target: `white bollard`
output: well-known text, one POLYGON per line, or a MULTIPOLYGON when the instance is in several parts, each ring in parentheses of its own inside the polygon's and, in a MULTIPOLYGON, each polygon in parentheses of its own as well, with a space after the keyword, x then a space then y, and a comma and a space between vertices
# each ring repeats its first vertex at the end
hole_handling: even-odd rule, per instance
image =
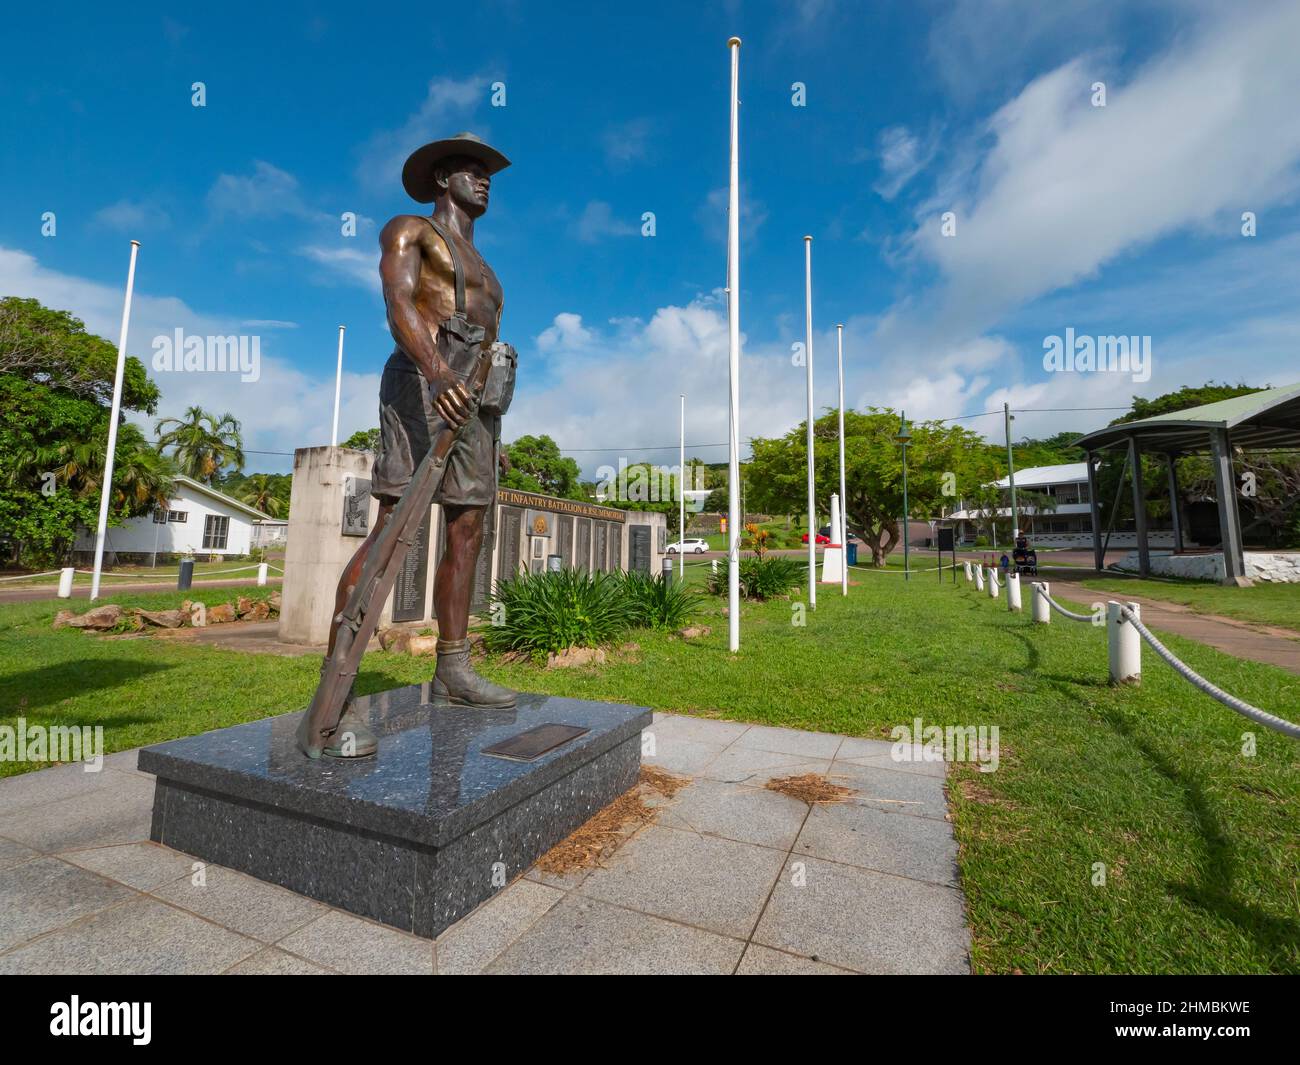
POLYGON ((1022 607, 1020 577, 1019 573, 1009 573, 1006 580, 1008 610, 1012 612, 1021 611, 1022 607))
POLYGON ((268 564, 264 562, 259 564, 258 569, 257 584, 260 586, 266 586, 268 579, 268 564))
POLYGON ((1051 619, 1051 607, 1046 598, 1050 593, 1050 585, 1046 582, 1034 582, 1031 586, 1032 603, 1031 608, 1033 622, 1037 624, 1049 624, 1051 619))
POLYGON ((976 567, 974 571, 975 580, 978 591, 985 591, 985 585, 982 568, 976 567))
POLYGON ((964 568, 965 579, 969 584, 973 579, 972 568, 971 561, 967 560, 963 562, 964 568))
POLYGON ((75 572, 75 567, 66 567, 61 570, 58 588, 57 597, 66 599, 71 597, 75 572))
MULTIPOLYGON (((1135 627, 1127 622, 1121 614, 1121 604, 1111 600, 1107 605, 1107 621, 1110 683, 1116 684, 1141 682, 1141 638, 1135 627)), ((1128 603, 1128 608, 1140 621, 1140 609, 1137 603, 1128 603)))
POLYGON ((711 560, 711 566, 712 572, 715 576, 718 571, 718 559, 715 558, 711 560))
POLYGON ((987 590, 989 598, 994 599, 998 598, 999 594, 996 571, 991 567, 989 567, 986 580, 987 590))

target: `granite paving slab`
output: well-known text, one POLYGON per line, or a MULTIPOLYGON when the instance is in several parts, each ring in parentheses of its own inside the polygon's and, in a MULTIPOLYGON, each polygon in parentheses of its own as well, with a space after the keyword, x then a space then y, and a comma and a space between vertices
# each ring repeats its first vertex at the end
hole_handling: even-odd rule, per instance
POLYGON ((722 975, 733 973, 744 947, 744 942, 571 893, 536 923, 489 966, 486 972, 517 974, 648 975, 679 974, 722 975))
POLYGON ((40 857, 0 871, 0 950, 6 949, 133 897, 134 893, 128 887, 51 857, 40 857))
POLYGON ((788 868, 781 877, 753 937, 754 942, 864 973, 879 974, 966 973, 969 969, 969 942, 961 893, 954 889, 808 857, 795 857, 804 868, 788 868))
POLYGON ((809 812, 806 804, 775 792, 700 778, 678 793, 674 800, 665 806, 656 821, 659 825, 787 851, 792 847, 809 812))
POLYGON ((216 974, 260 950, 261 944, 149 897, 139 897, 45 936, 0 956, 0 972, 13 974, 30 973, 143 974, 216 974))
POLYGON ((577 890, 581 895, 743 939, 753 929, 783 862, 786 852, 651 824, 622 846, 604 867, 593 872, 577 890))

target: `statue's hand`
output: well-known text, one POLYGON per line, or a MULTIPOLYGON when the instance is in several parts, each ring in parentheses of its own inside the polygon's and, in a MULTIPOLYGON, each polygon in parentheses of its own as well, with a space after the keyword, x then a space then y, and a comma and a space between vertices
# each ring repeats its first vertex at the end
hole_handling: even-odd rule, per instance
POLYGON ((458 428, 468 420, 472 407, 472 399, 461 379, 443 362, 437 369, 434 378, 429 385, 432 396, 431 402, 434 410, 441 418, 454 428, 458 428))
POLYGON ((512 465, 508 456, 503 449, 499 454, 498 461, 500 472, 503 476, 511 471, 512 465))

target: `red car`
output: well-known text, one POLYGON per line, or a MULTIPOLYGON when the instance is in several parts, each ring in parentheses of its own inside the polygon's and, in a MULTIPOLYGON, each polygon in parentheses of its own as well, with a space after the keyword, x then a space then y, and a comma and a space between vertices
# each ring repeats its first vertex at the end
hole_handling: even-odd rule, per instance
MULTIPOLYGON (((815 543, 818 545, 830 544, 830 537, 819 532, 816 535, 815 543)), ((802 537, 802 542, 806 544, 809 538, 806 532, 802 537)))

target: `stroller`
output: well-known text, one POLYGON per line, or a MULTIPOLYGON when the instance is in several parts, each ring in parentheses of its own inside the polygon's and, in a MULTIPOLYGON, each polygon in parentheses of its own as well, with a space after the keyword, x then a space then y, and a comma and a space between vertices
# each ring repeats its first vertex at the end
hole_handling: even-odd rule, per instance
POLYGON ((1021 575, 1038 576, 1038 563, 1036 551, 1030 548, 1026 537, 1018 537, 1011 557, 1017 573, 1021 575))

